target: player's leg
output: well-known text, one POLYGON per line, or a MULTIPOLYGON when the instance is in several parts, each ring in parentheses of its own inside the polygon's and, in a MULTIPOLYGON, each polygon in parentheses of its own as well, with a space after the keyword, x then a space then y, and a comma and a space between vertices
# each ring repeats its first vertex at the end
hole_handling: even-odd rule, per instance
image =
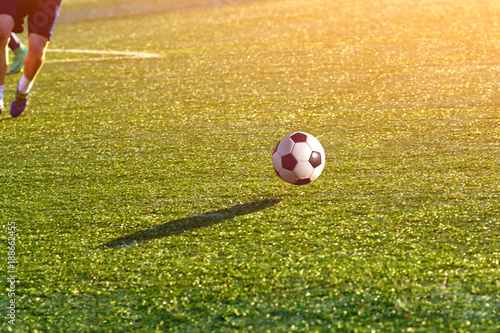
POLYGON ((60 10, 62 0, 38 0, 35 7, 33 7, 28 15, 28 27, 29 33, 28 52, 24 61, 24 73, 19 81, 15 99, 12 103, 10 112, 13 117, 20 116, 27 106, 29 93, 34 81, 44 62, 46 49, 51 38, 60 10))
POLYGON ((28 52, 24 62, 25 69, 24 72, 23 77, 30 81, 33 81, 39 72, 43 65, 45 58, 45 53, 49 42, 49 38, 33 33, 29 34, 28 52))
POLYGON ((14 19, 9 15, 4 14, 0 14, 0 114, 3 110, 3 93, 6 73, 7 69, 8 55, 8 50, 7 46, 9 41, 9 36, 15 24, 14 19))
POLYGON ((24 46, 14 33, 11 33, 10 35, 9 48, 14 52, 14 56, 11 68, 6 74, 8 75, 15 74, 20 72, 23 66, 24 60, 28 52, 28 48, 24 46))
POLYGON ((36 77, 43 65, 46 50, 49 42, 49 38, 33 33, 29 34, 28 48, 28 52, 24 61, 24 72, 18 83, 16 98, 12 103, 11 108, 11 114, 13 117, 17 117, 23 112, 26 107, 30 90, 36 77))

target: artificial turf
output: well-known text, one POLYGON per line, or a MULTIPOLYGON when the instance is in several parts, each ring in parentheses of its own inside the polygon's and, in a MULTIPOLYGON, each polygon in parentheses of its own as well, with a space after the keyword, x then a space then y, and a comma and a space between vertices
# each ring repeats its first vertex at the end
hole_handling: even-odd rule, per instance
MULTIPOLYGON (((7 279, 7 224, 16 223, 16 326, 7 323, 7 281, 0 300, 1 330, 24 332, 188 332, 332 332, 498 332, 500 328, 500 168, 499 25, 500 7, 489 1, 332 0, 273 0, 221 6, 221 1, 185 1, 186 12, 173 1, 108 1, 66 0, 50 48, 150 52, 162 58, 93 60, 88 55, 48 53, 46 65, 37 79, 25 115, 12 120, 6 111, 0 118, 0 206, 2 281, 7 279), (277 139, 295 130, 311 133, 322 142, 328 160, 322 175, 312 184, 298 187, 282 182, 274 173, 270 157, 277 139), (74 62, 49 62, 58 59, 82 59, 74 62)), ((5 100, 8 106, 18 75, 7 78, 5 100)))

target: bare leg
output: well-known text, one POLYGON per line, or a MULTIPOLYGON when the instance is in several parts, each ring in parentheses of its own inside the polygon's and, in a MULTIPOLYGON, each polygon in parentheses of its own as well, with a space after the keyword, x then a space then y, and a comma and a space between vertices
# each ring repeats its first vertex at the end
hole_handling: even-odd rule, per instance
POLYGON ((46 49, 48 45, 49 39, 40 35, 32 33, 29 36, 28 52, 24 61, 24 72, 19 81, 15 98, 11 105, 10 113, 12 117, 17 117, 23 113, 27 106, 29 92, 34 80, 42 67, 44 62, 46 49))
POLYGON ((0 85, 4 86, 5 79, 5 75, 7 70, 8 62, 8 51, 7 47, 11 32, 14 27, 14 21, 12 17, 4 14, 0 14, 0 85))
POLYGON ((24 61, 24 75, 28 80, 33 81, 40 70, 42 68, 45 57, 45 52, 49 43, 49 39, 45 37, 33 33, 29 35, 28 52, 24 61))

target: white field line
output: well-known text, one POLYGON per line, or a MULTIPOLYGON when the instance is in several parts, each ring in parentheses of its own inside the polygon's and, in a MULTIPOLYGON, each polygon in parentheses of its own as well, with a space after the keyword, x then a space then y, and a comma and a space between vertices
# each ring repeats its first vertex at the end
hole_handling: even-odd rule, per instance
POLYGON ((117 60, 115 59, 135 59, 158 58, 162 57, 158 54, 139 52, 118 51, 104 50, 94 50, 72 49, 46 49, 48 50, 45 52, 62 53, 92 54, 113 55, 115 57, 108 57, 86 58, 60 59, 46 60, 45 63, 77 62, 88 61, 117 60))

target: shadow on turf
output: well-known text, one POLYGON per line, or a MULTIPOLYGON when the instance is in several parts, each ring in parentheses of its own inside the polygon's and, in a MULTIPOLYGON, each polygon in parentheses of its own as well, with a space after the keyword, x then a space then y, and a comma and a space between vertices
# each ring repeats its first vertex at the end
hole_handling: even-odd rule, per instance
POLYGON ((184 232, 206 227, 219 223, 237 216, 245 215, 259 211, 277 204, 283 200, 279 199, 267 199, 246 204, 236 205, 232 207, 211 212, 201 214, 181 219, 168 222, 139 232, 115 239, 99 247, 101 249, 109 247, 115 248, 128 246, 134 243, 140 243, 151 240, 171 236, 184 232))

